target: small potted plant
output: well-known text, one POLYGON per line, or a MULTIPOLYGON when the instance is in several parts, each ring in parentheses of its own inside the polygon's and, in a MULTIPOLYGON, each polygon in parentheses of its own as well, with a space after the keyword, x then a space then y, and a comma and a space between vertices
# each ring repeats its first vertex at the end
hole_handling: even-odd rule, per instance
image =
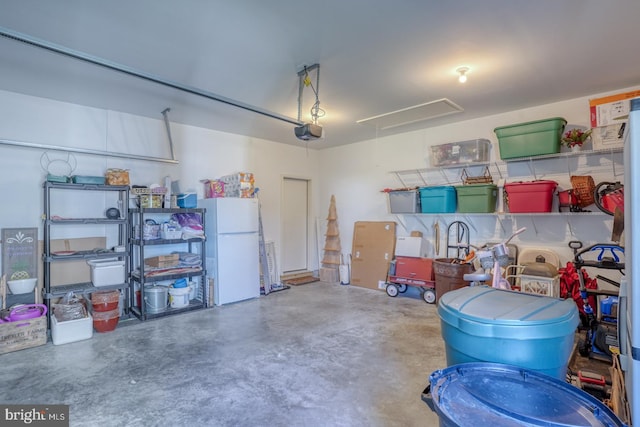
POLYGON ((571 149, 571 151, 579 151, 582 147, 585 141, 590 137, 592 133, 592 129, 584 130, 574 128, 564 133, 564 134, 561 140, 562 144, 565 145, 571 149))

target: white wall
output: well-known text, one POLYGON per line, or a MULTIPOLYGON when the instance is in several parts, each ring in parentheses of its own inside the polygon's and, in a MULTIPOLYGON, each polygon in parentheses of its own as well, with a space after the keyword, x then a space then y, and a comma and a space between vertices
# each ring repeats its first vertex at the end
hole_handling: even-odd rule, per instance
MULTIPOLYGON (((399 188, 404 186, 391 171, 430 168, 429 155, 431 145, 482 138, 492 141, 491 161, 500 160, 498 142, 494 132, 495 127, 555 117, 565 117, 569 126, 589 126, 589 99, 609 95, 601 93, 589 96, 433 128, 375 139, 320 151, 322 175, 320 201, 328 201, 332 193, 336 198, 343 252, 350 252, 354 222, 370 220, 381 221, 395 221, 406 226, 398 228, 398 235, 408 235, 410 230, 421 230, 429 240, 433 235, 433 222, 437 219, 442 221, 439 227, 454 220, 463 220, 471 224, 471 243, 480 245, 489 241, 502 241, 516 229, 526 225, 527 231, 513 241, 520 246, 553 247, 566 261, 573 255, 566 242, 577 239, 587 244, 610 241, 612 218, 606 215, 584 216, 518 217, 512 220, 507 218, 501 222, 490 216, 406 216, 389 214, 387 195, 381 192, 384 188, 399 188)), ((612 158, 572 158, 568 165, 567 159, 536 162, 537 179, 554 179, 565 189, 571 188, 569 180, 571 169, 577 175, 593 175, 595 182, 608 181, 616 180, 623 180, 622 155, 612 158), (578 161, 582 162, 578 174, 574 170, 578 161)), ((509 182, 532 179, 526 164, 517 166, 509 166, 509 182)), ((612 93, 639 89, 635 87, 617 90, 612 93)))
MULTIPOLYGON (((316 188, 319 182, 317 151, 263 140, 187 126, 172 124, 171 131, 178 165, 156 162, 82 154, 72 154, 77 162, 73 175, 103 175, 108 167, 129 169, 131 183, 141 185, 162 184, 165 176, 178 180, 182 191, 195 189, 201 198, 203 193, 201 179, 214 178, 241 171, 253 172, 260 192, 265 239, 275 241, 278 251, 281 233, 280 213, 281 185, 283 175, 309 178, 312 183, 312 195, 318 194, 316 188)), ((143 156, 170 158, 168 140, 161 116, 156 120, 3 91, 0 92, 0 139, 49 146, 61 146, 133 154, 143 156)), ((0 190, 4 200, 0 212, 0 228, 19 227, 39 227, 39 235, 42 239, 43 185, 47 172, 40 164, 44 153, 55 162, 51 166, 61 173, 67 173, 64 161, 69 159, 68 153, 35 148, 25 148, 0 144, 0 190)), ((114 204, 106 199, 84 203, 70 196, 64 201, 74 205, 75 215, 82 216, 98 209, 98 215, 114 204)), ((99 227, 74 227, 65 229, 53 238, 96 236, 104 234, 105 230, 99 227)), ((317 259, 315 241, 310 243, 310 263, 317 259)), ((316 209, 317 202, 313 199, 311 209, 316 209)))
MULTIPOLYGON (((201 180, 241 171, 254 172, 259 189, 266 240, 274 240, 279 252, 282 229, 280 221, 282 176, 289 176, 312 179, 312 212, 321 223, 325 220, 331 194, 336 196, 343 253, 350 253, 354 221, 398 221, 401 236, 416 228, 431 238, 433 221, 438 218, 442 226, 453 220, 466 220, 472 225, 471 244, 502 240, 515 229, 525 225, 528 231, 514 241, 520 246, 553 246, 567 259, 572 255, 565 242, 577 238, 586 244, 609 241, 612 218, 601 215, 589 217, 510 218, 499 221, 494 217, 420 217, 406 218, 389 214, 387 196, 380 190, 400 187, 401 183, 390 171, 429 167, 428 153, 430 145, 480 138, 492 140, 492 159, 499 160, 498 144, 493 129, 500 126, 553 117, 564 117, 570 125, 588 126, 588 99, 609 94, 600 94, 408 133, 386 137, 319 151, 270 141, 175 124, 171 125, 176 157, 180 165, 80 154, 74 154, 78 165, 73 173, 81 175, 102 175, 108 167, 129 168, 132 184, 161 183, 165 175, 179 181, 182 191, 194 189, 202 196, 201 180)), ((38 144, 76 147, 157 157, 170 157, 164 124, 160 117, 156 120, 8 92, 0 91, 0 139, 23 141, 38 144)), ((39 227, 42 234, 41 215, 43 211, 42 184, 46 174, 39 162, 45 150, 0 145, 0 186, 5 202, 0 210, 0 227, 39 227)), ((569 175, 565 166, 550 162, 538 167, 539 178, 555 179, 567 189, 569 175)), ((604 164, 592 165, 595 160, 587 160, 580 174, 593 174, 595 182, 614 179, 605 158, 604 164)), ((510 167, 509 175, 527 181, 529 171, 510 167)), ((310 266, 317 268, 316 245, 310 241, 310 266)), ((48 151, 50 158, 65 159, 66 153, 48 151)), ((617 169, 616 180, 621 180, 622 168, 614 158, 617 169)), ((613 93, 640 88, 619 89, 613 93)))

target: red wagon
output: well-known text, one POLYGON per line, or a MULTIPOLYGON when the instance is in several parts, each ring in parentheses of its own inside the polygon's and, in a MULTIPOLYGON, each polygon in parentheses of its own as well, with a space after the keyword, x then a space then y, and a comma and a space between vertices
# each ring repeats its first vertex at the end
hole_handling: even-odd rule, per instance
POLYGON ((407 292, 408 286, 419 288, 422 297, 425 302, 432 304, 436 301, 435 283, 433 269, 433 259, 428 258, 410 257, 396 257, 391 263, 386 285, 386 291, 389 296, 394 297, 401 293, 407 292))

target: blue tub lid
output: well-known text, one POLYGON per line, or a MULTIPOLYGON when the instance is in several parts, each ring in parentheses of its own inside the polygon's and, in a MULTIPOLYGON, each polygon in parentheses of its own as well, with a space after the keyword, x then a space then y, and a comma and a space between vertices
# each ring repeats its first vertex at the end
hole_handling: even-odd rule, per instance
POLYGON ((485 286, 474 286, 462 288, 448 292, 441 296, 438 303, 438 313, 442 321, 447 323, 465 332, 476 336, 530 338, 545 338, 561 336, 573 333, 579 322, 579 313, 575 302, 571 299, 566 300, 537 295, 498 289, 485 286))
POLYGON ((422 192, 444 192, 442 191, 448 192, 455 191, 455 187, 453 186, 427 186, 423 187, 419 187, 419 191, 422 192))
POLYGON ((565 382, 541 373, 509 365, 493 363, 466 363, 452 366, 443 370, 434 371, 429 378, 430 392, 425 401, 430 400, 430 405, 440 417, 441 425, 502 427, 507 426, 626 426, 607 406, 587 393, 565 382))

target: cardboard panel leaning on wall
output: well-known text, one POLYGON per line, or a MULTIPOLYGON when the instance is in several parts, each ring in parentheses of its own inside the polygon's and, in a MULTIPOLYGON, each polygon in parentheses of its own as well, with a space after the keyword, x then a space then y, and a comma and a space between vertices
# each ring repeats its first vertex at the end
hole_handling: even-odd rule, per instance
POLYGON ((394 255, 396 235, 396 222, 371 222, 359 221, 354 224, 352 252, 351 284, 357 286, 373 289, 380 289, 384 290, 384 286, 380 287, 378 283, 386 281, 389 265, 394 255))
MULTIPOLYGON (((76 283, 91 282, 90 267, 85 260, 70 260, 68 261, 53 263, 51 266, 51 277, 50 282, 52 287, 76 283)), ((86 238, 52 239, 50 243, 51 252, 64 251, 87 251, 97 249, 104 249, 106 246, 106 237, 89 237, 86 238)), ((42 262, 39 265, 39 283, 41 287, 43 275, 42 262)), ((39 241, 39 259, 42 259, 43 245, 43 241, 39 241)))

